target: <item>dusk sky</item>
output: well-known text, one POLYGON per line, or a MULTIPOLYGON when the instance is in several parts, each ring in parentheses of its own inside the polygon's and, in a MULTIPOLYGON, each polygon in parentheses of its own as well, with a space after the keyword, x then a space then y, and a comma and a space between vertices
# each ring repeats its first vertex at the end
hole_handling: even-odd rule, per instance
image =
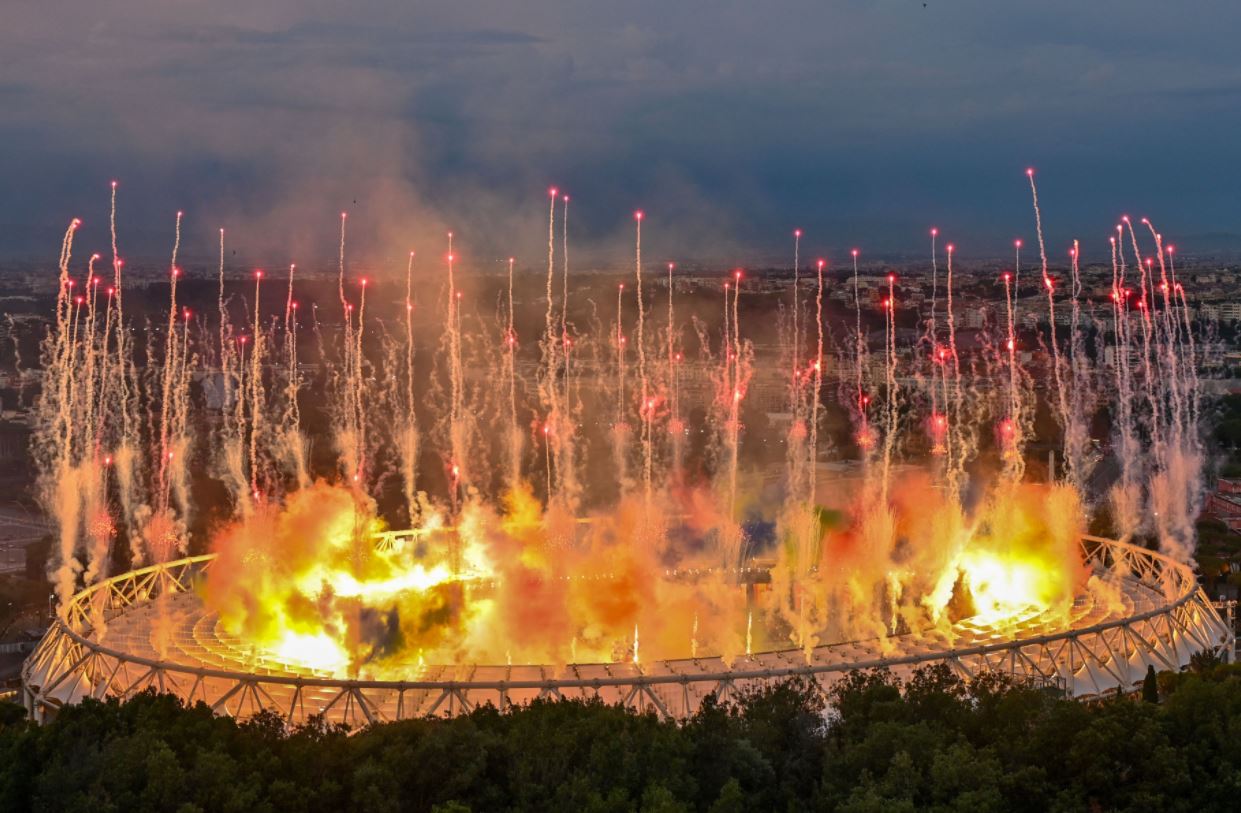
POLYGON ((329 258, 340 211, 348 208, 357 252, 384 261, 416 248, 435 254, 448 227, 481 259, 514 252, 536 264, 549 184, 570 190, 572 236, 584 253, 621 251, 635 207, 646 210, 652 256, 749 259, 787 254, 794 226, 807 231, 807 250, 836 256, 855 243, 877 253, 921 250, 931 224, 972 254, 1004 253, 1012 238, 1034 232, 1024 167, 1036 166, 1050 243, 1059 251, 1075 236, 1101 256, 1108 232, 1121 212, 1148 215, 1192 252, 1193 237, 1238 231, 1241 6, 1234 2, 1039 2, 880 0, 876 2, 453 2, 274 2, 131 0, 92 4, 44 0, 6 4, 0 35, 0 255, 54 259, 65 223, 75 215, 86 221, 84 250, 104 244, 109 180, 120 179, 123 240, 132 254, 166 254, 175 210, 185 209, 188 249, 205 256, 220 225, 243 254, 267 262, 329 258))

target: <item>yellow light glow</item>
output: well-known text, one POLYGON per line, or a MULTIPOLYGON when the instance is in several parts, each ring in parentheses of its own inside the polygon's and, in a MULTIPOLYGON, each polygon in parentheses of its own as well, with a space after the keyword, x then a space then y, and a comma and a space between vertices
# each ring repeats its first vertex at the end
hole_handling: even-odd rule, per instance
POLYGON ((1032 608, 1043 609, 1054 596, 1055 586, 1038 562, 1012 558, 1002 558, 987 551, 970 551, 962 557, 960 568, 973 599, 976 613, 972 618, 977 622, 990 625, 1002 625, 1005 620, 1020 616, 1032 608))
POLYGON ((349 664, 349 656, 343 647, 332 637, 325 632, 311 634, 301 633, 285 630, 278 641, 271 648, 272 653, 285 662, 315 671, 336 674, 343 672, 349 664))

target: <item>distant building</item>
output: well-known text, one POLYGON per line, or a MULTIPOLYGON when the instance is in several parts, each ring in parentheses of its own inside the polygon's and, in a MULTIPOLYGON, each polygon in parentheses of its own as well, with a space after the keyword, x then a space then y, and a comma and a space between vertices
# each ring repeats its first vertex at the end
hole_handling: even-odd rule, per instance
POLYGON ((1218 478, 1216 486, 1216 490, 1208 495, 1207 502, 1205 509, 1207 513, 1217 518, 1233 531, 1241 531, 1241 479, 1227 478, 1218 478))
POLYGON ((1241 301, 1225 302, 1205 303, 1200 307, 1200 312, 1204 318, 1228 322, 1241 321, 1241 301))
POLYGON ((989 318, 989 309, 986 305, 980 304, 976 304, 963 309, 962 320, 963 327, 967 329, 980 330, 986 326, 989 318))
MULTIPOLYGON (((1117 347, 1109 344, 1103 347, 1101 353, 1101 360, 1104 366, 1111 367, 1115 367, 1121 357, 1121 353, 1117 347)), ((1130 345, 1126 354, 1128 362, 1131 368, 1136 368, 1141 366, 1143 362, 1143 357, 1139 348, 1130 345)))

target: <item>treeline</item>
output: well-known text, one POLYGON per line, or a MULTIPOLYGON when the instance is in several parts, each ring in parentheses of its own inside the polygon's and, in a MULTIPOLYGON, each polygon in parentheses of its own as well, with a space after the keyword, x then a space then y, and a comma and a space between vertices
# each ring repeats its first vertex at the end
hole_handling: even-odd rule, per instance
POLYGON ((810 683, 794 681, 752 692, 731 703, 707 702, 694 718, 679 724, 593 702, 541 702, 505 713, 487 707, 456 719, 425 719, 378 725, 353 733, 318 722, 288 731, 274 713, 241 722, 212 715, 204 705, 186 708, 174 697, 142 694, 126 702, 88 702, 64 710, 43 728, 27 722, 16 705, 0 713, 0 810, 89 812, 302 811, 659 811, 860 811, 1236 810, 1241 798, 1241 670, 1200 657, 1193 673, 1163 675, 1139 696, 1080 703, 991 674, 965 684, 944 667, 925 668, 903 685, 884 672, 853 673, 824 696, 810 683))

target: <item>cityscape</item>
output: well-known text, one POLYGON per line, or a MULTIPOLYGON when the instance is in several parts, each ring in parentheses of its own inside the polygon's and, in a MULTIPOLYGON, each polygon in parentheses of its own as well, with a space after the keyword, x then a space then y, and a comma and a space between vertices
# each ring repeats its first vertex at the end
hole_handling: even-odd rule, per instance
POLYGON ((22 9, 9 34, 8 192, 0 198, 0 772, 0 808, 19 810, 1198 810, 1235 808, 1238 602, 1241 597, 1241 260, 1227 138, 1232 9, 1199 10, 1167 25, 1198 45, 1151 36, 1144 4, 1119 17, 1101 9, 939 8, 939 3, 691 14, 680 8, 447 7, 332 9, 160 9, 132 0, 111 16, 80 8, 61 29, 52 10, 22 9), (1171 112, 1110 129, 1133 110, 1171 112))

